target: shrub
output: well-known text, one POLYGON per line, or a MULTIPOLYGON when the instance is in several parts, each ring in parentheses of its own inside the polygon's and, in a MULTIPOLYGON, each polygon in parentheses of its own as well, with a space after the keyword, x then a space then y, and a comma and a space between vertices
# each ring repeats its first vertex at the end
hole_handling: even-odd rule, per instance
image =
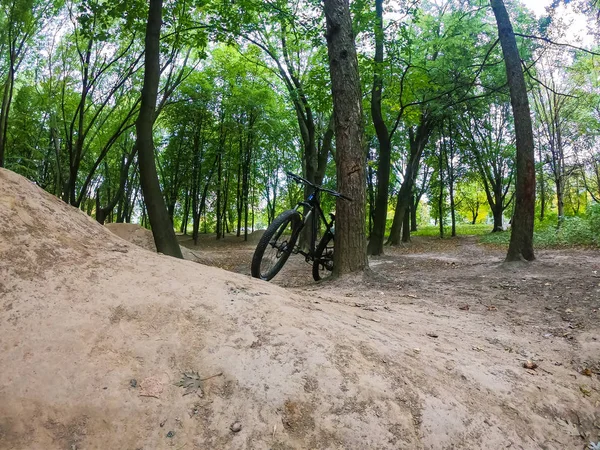
MULTIPOLYGON (((537 248, 556 248, 578 246, 600 246, 600 204, 593 204, 588 210, 585 217, 566 217, 559 228, 556 227, 556 220, 552 227, 547 220, 540 224, 536 224, 536 228, 534 234, 534 246, 537 248)), ((510 241, 510 232, 504 232, 502 233, 495 233, 482 237, 480 241, 487 244, 502 245, 507 245, 510 241)))
POLYGON ((595 237, 595 241, 597 245, 600 245, 600 203, 594 203, 588 207, 587 214, 586 214, 589 224, 591 230, 595 237))

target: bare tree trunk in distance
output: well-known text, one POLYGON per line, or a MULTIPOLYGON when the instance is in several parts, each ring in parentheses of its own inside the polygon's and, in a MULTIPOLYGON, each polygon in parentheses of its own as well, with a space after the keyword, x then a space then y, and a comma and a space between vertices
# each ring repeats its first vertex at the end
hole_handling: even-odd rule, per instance
POLYGON ((327 28, 326 33, 334 109, 336 146, 337 186, 341 193, 350 197, 354 201, 337 200, 337 209, 334 261, 334 276, 365 270, 368 266, 365 229, 366 196, 365 189, 366 183, 364 133, 360 83, 356 51, 348 0, 324 0, 324 6, 327 28))
POLYGON ((531 261, 535 259, 533 247, 533 236, 535 213, 535 174, 534 145, 530 110, 525 82, 519 54, 513 29, 507 12, 503 0, 491 0, 491 5, 497 22, 499 37, 503 52, 510 91, 512 109, 514 117, 517 153, 516 160, 516 172, 515 211, 511 228, 512 232, 506 261, 513 261, 524 260, 531 261))
POLYGON ((159 54, 160 29, 162 22, 162 0, 150 0, 145 42, 145 66, 144 81, 141 96, 141 103, 139 116, 136 125, 140 178, 143 195, 156 246, 158 252, 178 258, 182 258, 181 250, 177 241, 173 227, 169 217, 158 179, 155 160, 153 137, 153 128, 160 75, 159 54))

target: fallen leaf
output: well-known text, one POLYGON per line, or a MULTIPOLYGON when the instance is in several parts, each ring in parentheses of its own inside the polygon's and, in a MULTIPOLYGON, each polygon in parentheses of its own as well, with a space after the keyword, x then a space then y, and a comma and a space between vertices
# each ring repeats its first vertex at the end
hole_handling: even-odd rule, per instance
POLYGON ((177 383, 174 385, 185 388, 183 396, 200 391, 199 395, 202 396, 203 394, 202 380, 197 372, 189 372, 187 373, 183 373, 183 378, 177 383))
POLYGON ((163 391, 163 384, 161 380, 157 377, 149 377, 140 382, 140 391, 139 396, 159 398, 163 391))
POLYGON ((584 370, 583 368, 582 374, 586 376, 590 377, 594 374, 593 373, 590 368, 585 368, 584 370))
POLYGON ((590 396, 591 394, 591 390, 586 387, 587 386, 580 385, 579 390, 580 388, 580 390, 584 396, 590 396))

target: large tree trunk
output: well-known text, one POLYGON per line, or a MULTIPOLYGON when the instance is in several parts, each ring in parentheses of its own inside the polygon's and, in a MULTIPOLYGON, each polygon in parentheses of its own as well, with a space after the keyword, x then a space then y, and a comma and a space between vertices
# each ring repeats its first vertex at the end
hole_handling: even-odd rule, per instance
POLYGON ((327 40, 334 109, 336 145, 337 180, 339 192, 354 199, 350 201, 337 199, 337 212, 334 259, 334 276, 363 270, 368 267, 365 230, 365 208, 366 204, 365 187, 366 182, 365 163, 364 129, 362 112, 361 91, 356 51, 348 0, 325 0, 324 5, 327 27, 327 40))
POLYGON ((516 160, 516 172, 515 212, 512 223, 512 232, 506 261, 526 260, 530 261, 535 259, 533 247, 533 236, 535 213, 535 172, 534 147, 531 118, 526 86, 516 41, 511 23, 503 1, 499 0, 491 0, 491 5, 497 22, 500 42, 502 47, 505 62, 515 126, 517 155, 516 160))
POLYGON ((383 0, 376 0, 375 50, 374 65, 374 78, 371 96, 371 113, 379 144, 379 154, 377 172, 377 193, 375 203, 373 226, 368 245, 368 254, 373 255, 383 254, 383 250, 387 215, 390 171, 391 145, 388 130, 382 115, 381 105, 382 97, 382 69, 384 44, 383 27, 383 0))
POLYGON ((154 154, 153 129, 160 73, 159 59, 160 53, 159 47, 162 18, 162 0, 150 0, 148 20, 145 42, 145 67, 144 80, 141 97, 140 113, 136 124, 137 142, 139 157, 140 178, 145 204, 147 209, 157 251, 167 255, 182 258, 182 254, 169 218, 159 183, 154 154))

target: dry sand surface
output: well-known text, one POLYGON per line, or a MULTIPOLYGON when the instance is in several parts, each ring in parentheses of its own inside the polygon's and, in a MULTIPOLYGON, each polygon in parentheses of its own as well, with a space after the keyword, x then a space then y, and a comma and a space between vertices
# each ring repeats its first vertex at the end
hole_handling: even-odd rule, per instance
MULTIPOLYGON (((448 256, 393 255, 373 261, 373 273, 364 278, 340 280, 331 284, 309 284, 300 278, 310 269, 293 261, 279 279, 287 288, 216 268, 155 254, 121 239, 85 215, 13 173, 0 169, 0 450, 11 449, 457 449, 580 449, 599 438, 600 412, 598 317, 600 281, 592 272, 600 268, 600 256, 588 251, 576 262, 583 281, 569 280, 579 294, 550 327, 530 309, 518 315, 522 292, 508 287, 492 303, 478 301, 478 292, 488 292, 478 284, 465 293, 458 273, 496 270, 489 264, 478 270, 448 256), (522 367, 528 358, 540 365, 534 371, 522 367), (461 309, 462 295, 471 298, 469 310, 461 309), (504 313, 511 307, 520 323, 504 313), (429 275, 439 281, 420 285, 429 275), (395 282, 398 275, 415 282, 395 282)), ((239 264, 252 253, 249 246, 213 252, 212 258, 232 258, 239 264)), ((559 291, 531 278, 530 299, 559 291)), ((547 270, 562 264, 552 275, 575 269, 557 255, 546 259, 547 270)), ((527 276, 508 271, 502 280, 513 279, 515 285, 527 276)), ((478 246, 465 243, 475 262, 478 246)))

